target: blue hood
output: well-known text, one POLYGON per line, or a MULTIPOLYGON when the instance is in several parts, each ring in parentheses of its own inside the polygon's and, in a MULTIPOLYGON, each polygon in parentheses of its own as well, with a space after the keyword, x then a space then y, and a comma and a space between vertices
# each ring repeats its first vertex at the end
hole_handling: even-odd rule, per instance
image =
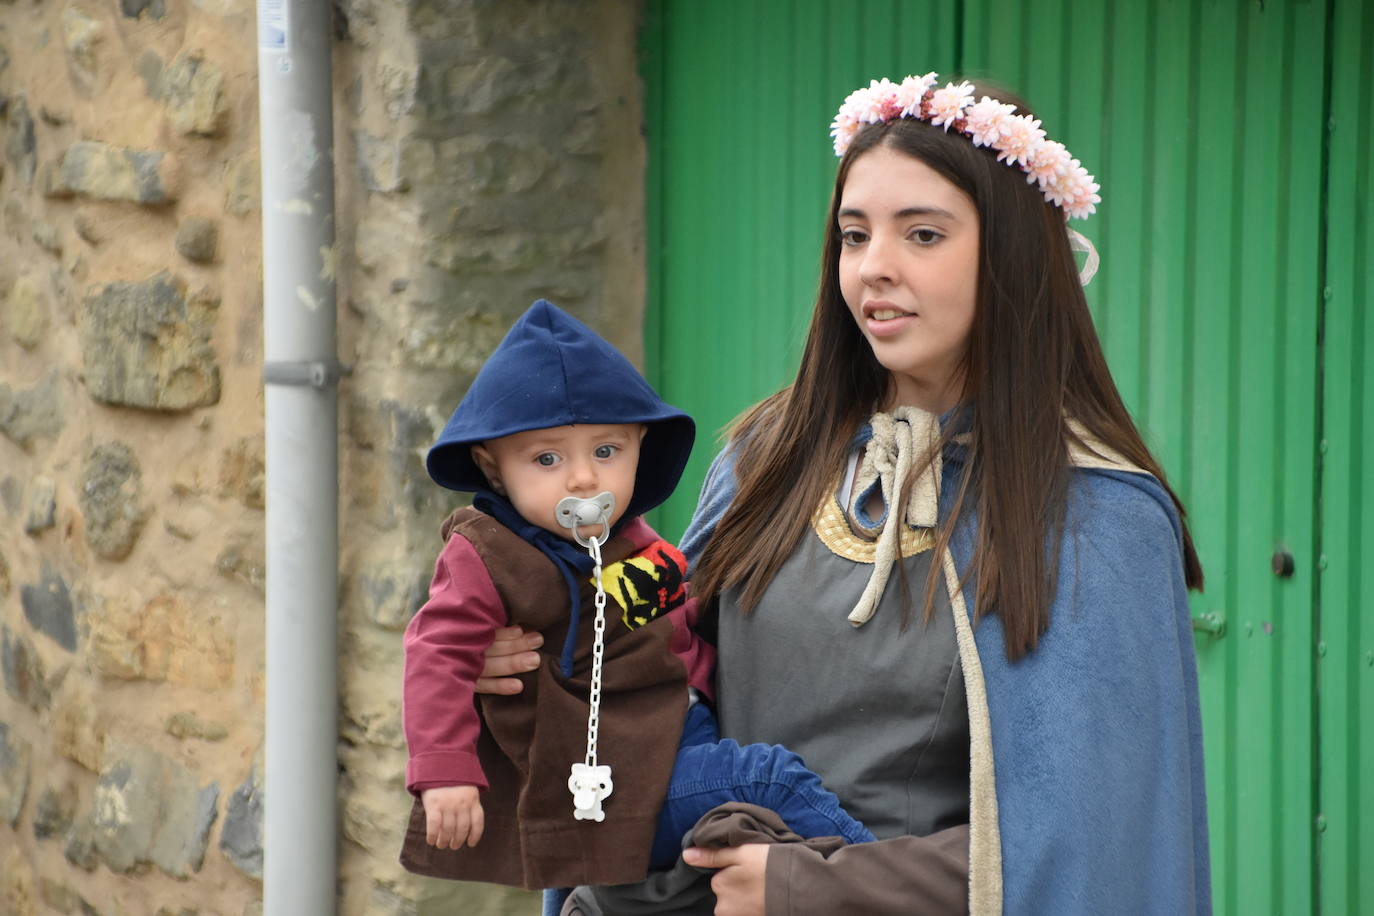
POLYGON ((642 443, 634 494, 623 518, 633 518, 661 504, 673 492, 689 457, 696 427, 688 415, 665 403, 621 353, 581 322, 541 298, 521 316, 483 366, 427 456, 426 465, 431 478, 441 486, 460 491, 486 490, 488 482, 471 457, 470 446, 490 439, 535 429, 582 424, 644 423, 648 428, 642 443))

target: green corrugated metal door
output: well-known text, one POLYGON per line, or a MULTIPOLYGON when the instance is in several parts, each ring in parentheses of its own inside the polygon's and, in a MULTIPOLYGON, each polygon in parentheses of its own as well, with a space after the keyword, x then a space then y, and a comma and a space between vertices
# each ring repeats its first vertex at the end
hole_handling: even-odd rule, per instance
POLYGON ((1374 461, 1374 371, 1367 366, 1374 349, 1374 322, 1368 316, 1368 304, 1374 301, 1374 126, 1374 7, 1361 0, 1338 0, 1334 14, 1326 233, 1322 394, 1319 626, 1318 660, 1319 884, 1323 913, 1374 913, 1374 711, 1374 482, 1367 469, 1374 461))
MULTIPOLYGON (((1374 730, 1359 728, 1357 696, 1370 701, 1374 632, 1358 605, 1374 588, 1362 533, 1361 447, 1374 454, 1374 424, 1364 424, 1358 385, 1372 386, 1359 358, 1370 249, 1370 16, 1357 0, 1335 0, 1340 27, 1330 32, 1325 4, 1295 1, 1098 3, 1093 0, 974 0, 928 4, 821 2, 651 3, 646 32, 650 174, 650 370, 661 390, 711 431, 791 376, 814 294, 822 219, 834 165, 825 128, 844 94, 873 77, 955 69, 1014 86, 1103 183, 1104 205, 1083 227, 1104 254, 1103 269, 1088 292, 1117 383, 1187 503, 1209 581, 1207 594, 1193 597, 1207 745, 1216 912, 1310 912, 1320 884, 1331 914, 1374 908, 1369 878, 1355 878, 1355 863, 1374 855, 1372 793, 1355 775, 1374 763, 1374 730), (1337 113, 1360 113, 1331 136, 1329 195, 1322 127, 1328 84, 1337 113), (1330 447, 1318 515, 1317 445, 1322 415, 1330 447), (1333 289, 1327 306, 1326 384, 1320 387, 1323 282, 1333 289), (1320 882, 1316 878, 1318 812, 1325 811, 1320 882), (1317 582, 1319 518, 1329 574, 1317 582), (1271 572, 1274 555, 1293 557, 1291 576, 1271 572), (1318 669, 1314 649, 1323 637, 1333 648, 1318 669), (1333 237, 1322 260, 1327 206, 1333 237)), ((702 442, 681 490, 659 520, 670 535, 682 531, 711 448, 702 442)))

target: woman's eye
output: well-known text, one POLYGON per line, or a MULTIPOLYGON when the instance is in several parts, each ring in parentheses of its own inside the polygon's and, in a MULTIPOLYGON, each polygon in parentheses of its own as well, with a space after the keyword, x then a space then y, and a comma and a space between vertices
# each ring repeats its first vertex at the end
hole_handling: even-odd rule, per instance
POLYGON ((914 229, 910 236, 919 243, 925 245, 931 244, 941 238, 941 234, 934 229, 914 229))
POLYGON ((594 452, 595 457, 599 459, 610 459, 619 450, 617 446, 604 444, 597 447, 594 452))
POLYGON ((846 246, 852 247, 861 244, 867 240, 867 234, 860 230, 854 229, 840 231, 840 236, 842 243, 846 246))
POLYGON ((535 459, 538 464, 544 467, 552 467, 558 463, 558 456, 552 453, 541 453, 535 459))

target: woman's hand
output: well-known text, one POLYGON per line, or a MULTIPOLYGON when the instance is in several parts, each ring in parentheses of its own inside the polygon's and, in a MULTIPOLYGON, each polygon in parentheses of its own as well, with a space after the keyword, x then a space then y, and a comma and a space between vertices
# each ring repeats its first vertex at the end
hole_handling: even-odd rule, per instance
POLYGON ((525 633, 518 625, 497 629, 493 643, 486 651, 484 667, 476 682, 475 689, 477 693, 512 695, 521 692, 523 684, 515 675, 536 669, 539 665, 539 656, 532 650, 542 645, 543 639, 539 633, 525 633))
POLYGON ((684 851, 684 860, 692 866, 719 869, 711 880, 711 887, 717 898, 715 916, 762 916, 765 912, 765 879, 768 845, 756 843, 715 849, 693 847, 684 851))

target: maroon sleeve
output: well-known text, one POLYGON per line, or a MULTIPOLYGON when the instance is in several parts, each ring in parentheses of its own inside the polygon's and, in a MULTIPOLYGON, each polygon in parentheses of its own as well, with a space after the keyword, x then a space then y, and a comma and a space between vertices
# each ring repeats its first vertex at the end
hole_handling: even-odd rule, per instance
POLYGON ((505 624, 506 613, 488 572, 471 543, 460 535, 452 535, 438 558, 428 600, 409 623, 404 638, 403 722, 409 753, 406 774, 407 789, 417 795, 425 789, 453 785, 488 786, 476 753, 480 725, 474 702, 474 687, 496 629, 505 624))
POLYGON ((765 916, 819 916, 836 913, 863 913, 872 916, 904 916, 915 913, 939 916, 968 913, 969 861, 968 855, 969 827, 962 824, 925 837, 906 836, 843 847, 826 856, 813 849, 797 844, 770 846, 765 873, 765 916))
POLYGON ((698 689, 713 703, 715 696, 714 685, 715 647, 698 635, 695 628, 699 614, 699 602, 694 598, 688 598, 684 603, 666 614, 672 622, 673 632, 670 647, 672 652, 680 658, 686 668, 689 685, 698 689))

